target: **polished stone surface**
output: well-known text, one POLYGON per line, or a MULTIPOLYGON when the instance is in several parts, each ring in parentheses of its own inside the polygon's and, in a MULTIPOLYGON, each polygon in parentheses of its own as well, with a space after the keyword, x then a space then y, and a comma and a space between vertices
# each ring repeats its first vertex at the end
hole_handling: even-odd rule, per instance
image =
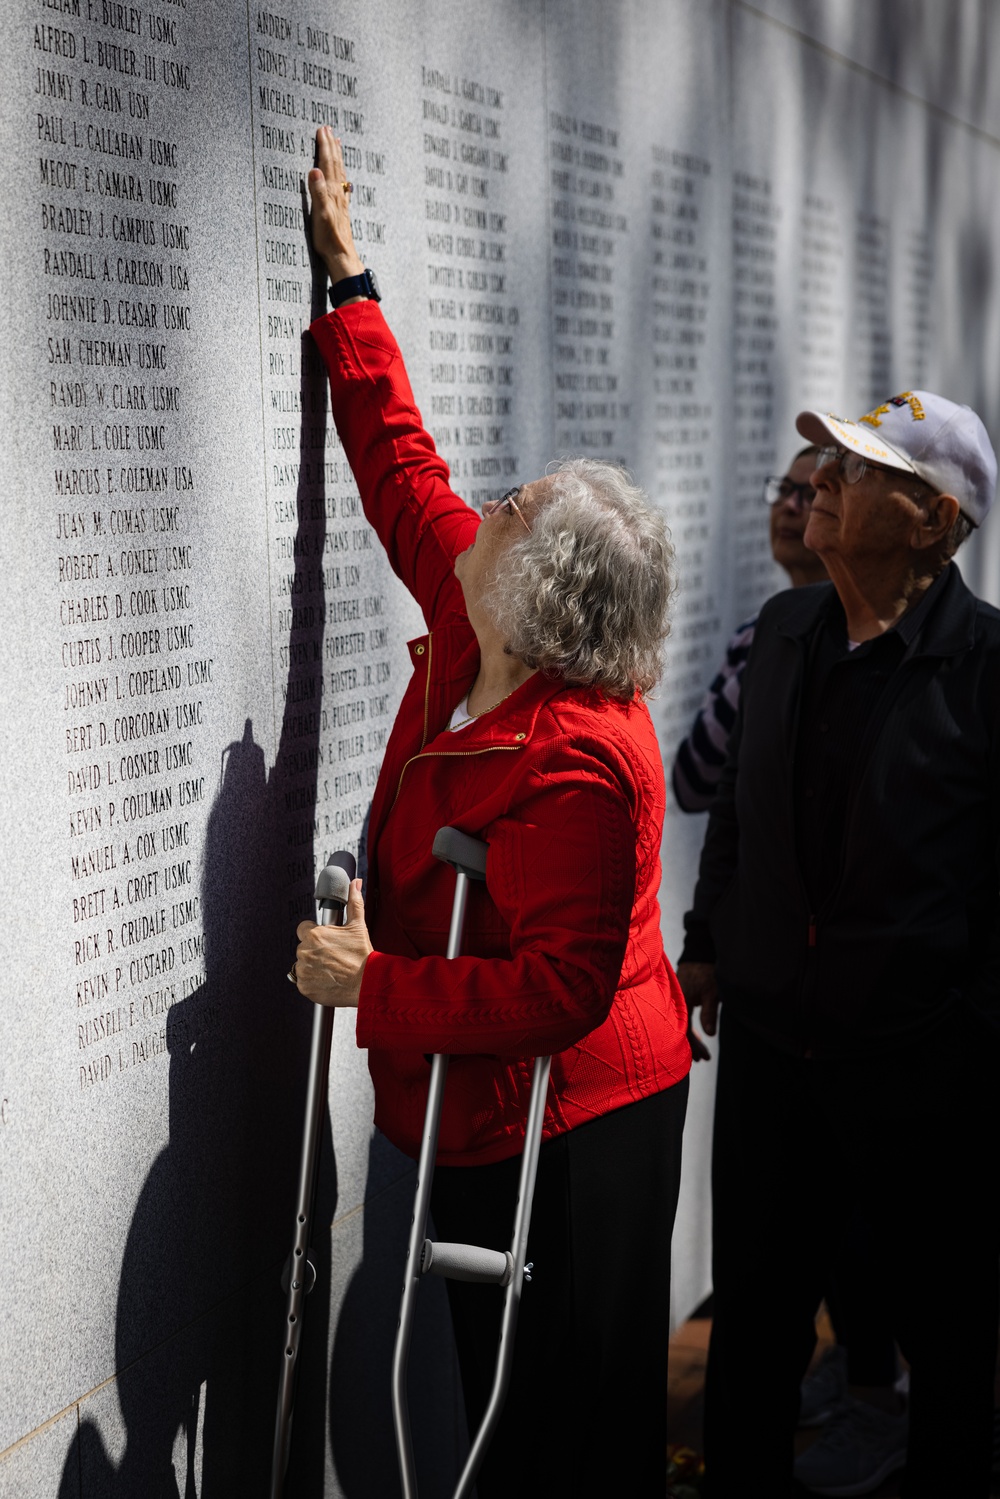
MULTIPOLYGON (((364 525, 305 325, 324 302, 305 247, 301 189, 316 123, 331 122, 346 145, 359 247, 378 272, 420 406, 464 496, 477 504, 571 452, 624 460, 665 511, 677 545, 680 584, 666 677, 653 706, 667 766, 733 629, 782 581, 769 556, 761 482, 796 450, 793 416, 806 403, 857 414, 894 390, 924 385, 975 405, 1000 439, 998 119, 988 6, 972 2, 944 26, 932 0, 848 13, 830 0, 552 0, 439 0, 269 4, 15 0, 0 61, 5 282, 0 360, 2 758, 4 983, 0 1015, 0 1494, 226 1493, 226 1452, 246 1455, 242 1493, 258 1493, 267 1461, 283 1308, 275 1277, 289 1245, 311 1010, 284 980, 317 865, 338 845, 356 850, 386 735, 409 670, 404 641, 423 628, 364 525)), ((310 1374, 296 1432, 306 1490, 333 1495, 363 1491, 357 1434, 377 1409, 382 1492, 393 1492, 384 1401, 412 1167, 372 1130, 371 1089, 349 1016, 335 1027, 321 1200, 325 1284, 310 1302, 310 1374)), ((673 1269, 679 1318, 707 1291, 709 1067, 694 1077, 673 1269)), ((457 1451, 456 1382, 438 1286, 422 1309, 421 1413, 442 1485, 457 1451)), ((677 955, 703 824, 668 812, 661 900, 668 953, 677 955)), ((1000 598, 1000 551, 994 516, 961 565, 983 592, 1000 598)))
POLYGON ((4 1499, 51 1499, 57 1492, 61 1499, 82 1499, 83 1492, 78 1465, 64 1463, 67 1448, 71 1447, 77 1430, 78 1416, 76 1406, 46 1426, 28 1441, 16 1446, 0 1459, 0 1496, 4 1499))

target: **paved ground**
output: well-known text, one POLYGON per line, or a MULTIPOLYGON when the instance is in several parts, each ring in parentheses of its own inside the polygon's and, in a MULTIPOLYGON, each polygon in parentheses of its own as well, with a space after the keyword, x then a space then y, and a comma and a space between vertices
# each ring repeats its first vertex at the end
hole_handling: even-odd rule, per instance
MULTIPOLYGON (((672 1339, 669 1387, 669 1433, 671 1442, 681 1442, 701 1450, 701 1438, 704 1373, 711 1322, 707 1317, 692 1319, 679 1328, 672 1339)), ((899 1484, 901 1475, 896 1474, 873 1492, 873 1499, 893 1499, 900 1494, 899 1484)), ((832 1340, 832 1332, 824 1313, 818 1324, 819 1339, 816 1358, 832 1340)), ((803 1450, 821 1434, 816 1430, 799 1432, 797 1439, 796 1452, 803 1450)), ((1000 1368, 998 1368, 998 1403, 1000 1407, 1000 1368)), ((994 1494, 1000 1495, 1000 1487, 995 1487, 994 1494)))

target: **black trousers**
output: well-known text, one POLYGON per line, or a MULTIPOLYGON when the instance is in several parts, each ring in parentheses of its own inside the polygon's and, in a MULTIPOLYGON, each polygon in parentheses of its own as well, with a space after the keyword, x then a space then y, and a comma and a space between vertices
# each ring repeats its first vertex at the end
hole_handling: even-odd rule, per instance
POLYGON ((988 1495, 998 1312, 997 1044, 991 1036, 953 1029, 888 1056, 837 1061, 805 1061, 777 1052, 723 1011, 713 1161, 715 1311, 706 1385, 706 1462, 710 1499, 740 1499, 753 1472, 776 1499, 790 1495, 799 1384, 815 1345, 814 1318, 843 1228, 859 1210, 871 1234, 871 1263, 892 1330, 911 1366, 909 1455, 903 1491, 911 1499, 946 1494, 981 1499, 988 1495))
POLYGON ((881 1282, 880 1260, 884 1257, 876 1236, 860 1206, 846 1216, 834 1238, 831 1272, 824 1286, 824 1299, 837 1342, 847 1350, 847 1379, 851 1385, 891 1387, 898 1376, 896 1347, 881 1282))
MULTIPOLYGON (((664 1092, 599 1118, 542 1145, 528 1245, 533 1274, 522 1295, 511 1384, 501 1421, 478 1480, 479 1499, 549 1499, 562 1494, 598 1499, 627 1494, 632 1499, 663 1499, 666 1479, 666 1415, 671 1236, 679 1187, 681 1140, 688 1089, 687 1078, 664 1092)), ((509 1248, 520 1157, 477 1168, 437 1168, 431 1206, 438 1238, 509 1248)), ((477 1430, 493 1382, 503 1293, 496 1288, 449 1282, 449 1295, 470 1431, 477 1430)))

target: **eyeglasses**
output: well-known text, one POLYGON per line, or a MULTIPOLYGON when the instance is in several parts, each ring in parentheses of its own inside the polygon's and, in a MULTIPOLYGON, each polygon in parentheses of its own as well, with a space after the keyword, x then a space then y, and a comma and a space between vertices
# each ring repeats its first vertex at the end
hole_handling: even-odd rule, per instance
POLYGON ((928 494, 937 492, 932 485, 918 475, 867 459, 856 452, 835 446, 827 446, 816 451, 816 469, 837 461, 839 475, 846 485, 856 485, 867 470, 893 475, 896 482, 901 484, 908 482, 915 486, 915 492, 908 497, 915 503, 921 503, 928 494))
POLYGON ((765 503, 772 507, 795 497, 804 508, 812 504, 816 492, 810 483, 796 483, 784 477, 770 476, 765 480, 764 495, 765 503))
POLYGON ((839 475, 845 484, 852 485, 859 483, 868 467, 875 471, 886 472, 885 466, 866 459, 857 452, 837 446, 828 446, 819 449, 816 454, 816 470, 837 461, 839 475))
POLYGON ((516 486, 500 498, 483 502, 482 507, 482 515, 487 518, 503 510, 515 513, 530 535, 531 528, 520 509, 516 503, 516 498, 521 492, 522 486, 516 486))

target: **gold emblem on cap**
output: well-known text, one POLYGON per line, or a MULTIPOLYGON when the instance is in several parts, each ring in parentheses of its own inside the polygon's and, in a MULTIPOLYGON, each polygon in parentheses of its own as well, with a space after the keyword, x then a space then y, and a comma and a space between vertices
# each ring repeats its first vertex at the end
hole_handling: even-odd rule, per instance
POLYGON ((888 404, 879 405, 871 412, 859 418, 859 422, 864 422, 875 428, 882 426, 881 417, 890 414, 892 407, 909 406, 913 420, 918 421, 925 419, 925 412, 919 399, 912 391, 905 391, 892 398, 888 404))

